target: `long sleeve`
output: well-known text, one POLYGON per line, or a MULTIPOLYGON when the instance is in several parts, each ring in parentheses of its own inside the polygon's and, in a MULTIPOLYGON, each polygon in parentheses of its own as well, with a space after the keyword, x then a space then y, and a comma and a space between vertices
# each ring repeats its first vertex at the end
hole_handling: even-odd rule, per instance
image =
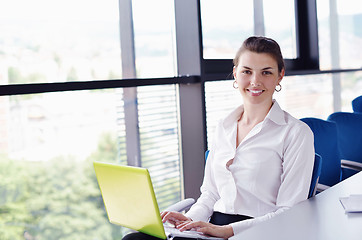
POLYGON ((185 215, 189 217, 195 221, 208 221, 214 210, 214 204, 219 198, 215 182, 213 178, 212 168, 211 164, 213 157, 213 151, 210 151, 207 162, 206 162, 204 179, 201 188, 201 194, 197 201, 185 215))
POLYGON ((234 235, 235 236, 239 233, 257 224, 270 219, 271 218, 289 209, 289 207, 284 207, 280 208, 274 212, 268 213, 262 216, 251 219, 246 220, 229 224, 231 225, 233 229, 234 235))

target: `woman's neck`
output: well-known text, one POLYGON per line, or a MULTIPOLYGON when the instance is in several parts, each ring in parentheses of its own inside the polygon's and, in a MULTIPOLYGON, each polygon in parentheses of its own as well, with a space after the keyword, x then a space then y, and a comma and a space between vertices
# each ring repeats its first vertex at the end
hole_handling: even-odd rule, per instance
POLYGON ((272 104, 272 102, 264 104, 244 104, 244 111, 240 119, 238 120, 244 125, 255 125, 263 121, 271 108, 272 104))

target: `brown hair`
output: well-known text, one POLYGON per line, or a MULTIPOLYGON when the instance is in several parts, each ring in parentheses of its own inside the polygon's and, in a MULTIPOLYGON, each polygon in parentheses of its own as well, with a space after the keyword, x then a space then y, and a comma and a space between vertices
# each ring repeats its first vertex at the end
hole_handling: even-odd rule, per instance
POLYGON ((285 67, 283 57, 278 43, 274 40, 273 39, 261 36, 253 36, 248 38, 247 38, 237 52, 235 57, 233 60, 234 66, 238 65, 241 54, 247 50, 252 52, 259 53, 264 53, 268 54, 276 60, 278 67, 279 74, 285 67))

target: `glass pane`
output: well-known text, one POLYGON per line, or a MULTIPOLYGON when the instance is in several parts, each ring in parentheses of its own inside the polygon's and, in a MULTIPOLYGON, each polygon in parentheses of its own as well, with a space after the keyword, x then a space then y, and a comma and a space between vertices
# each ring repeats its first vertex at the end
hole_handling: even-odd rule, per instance
POLYGON ((264 8, 264 18, 265 32, 265 36, 272 38, 278 42, 281 48, 282 52, 284 58, 293 59, 297 58, 296 47, 296 33, 295 16, 294 1, 290 0, 276 0, 272 1, 268 0, 263 0, 264 8))
POLYGON ((341 95, 342 107, 342 111, 348 112, 352 112, 353 111, 351 101, 355 98, 362 95, 362 72, 358 70, 358 72, 345 73, 341 73, 341 87, 342 91, 341 95))
POLYGON ((120 239, 122 233, 119 227, 108 222, 92 164, 93 161, 119 162, 125 165, 126 157, 124 139, 124 124, 122 90, 98 90, 96 91, 83 91, 0 97, 0 130, 2 134, 0 145, 0 200, 0 239, 87 239, 91 236, 98 239, 120 239))
POLYGON ((293 116, 297 118, 314 117, 325 119, 329 114, 333 112, 333 102, 332 79, 332 74, 320 74, 318 75, 288 76, 283 79, 281 83, 282 87, 282 91, 274 93, 274 97, 285 111, 289 112, 293 116))
POLYGON ((238 89, 234 89, 232 85, 234 81, 228 80, 224 80, 226 81, 208 82, 205 83, 205 97, 206 111, 207 133, 207 141, 209 148, 213 140, 213 136, 217 122, 221 116, 225 116, 227 114, 235 108, 243 103, 240 93, 238 89))
POLYGON ((155 190, 156 197, 161 211, 167 207, 181 200, 181 176, 179 152, 178 121, 177 115, 176 90, 176 85, 164 85, 162 86, 156 86, 138 87, 138 100, 139 124, 141 147, 141 158, 142 166, 149 169, 152 180, 155 190))
POLYGON ((357 5, 355 0, 338 0, 337 5, 339 20, 339 30, 340 52, 340 62, 341 68, 361 68, 362 66, 361 52, 355 49, 361 49, 362 39, 362 4, 358 3, 357 5))
POLYGON ((226 0, 222 1, 218 0, 201 0, 201 19, 202 27, 203 49, 203 55, 204 59, 230 59, 234 58, 236 52, 246 38, 252 35, 254 30, 253 7, 253 0, 226 0))
POLYGON ((119 33, 118 1, 108 1, 96 0, 92 1, 82 0, 73 1, 69 0, 56 1, 38 0, 31 1, 23 0, 13 0, 0 5, 0 31, 2 36, 0 42, 0 75, 4 75, 2 84, 23 83, 81 81, 85 80, 119 78, 121 77, 121 67, 119 33))
POLYGON ((320 65, 320 69, 323 70, 331 69, 332 65, 331 64, 331 39, 329 11, 329 0, 317 0, 317 5, 318 27, 318 33, 319 45, 320 65))
POLYGON ((137 77, 143 78, 158 77, 168 77, 176 75, 176 71, 174 59, 175 54, 174 53, 174 14, 173 1, 165 0, 136 0, 132 2, 134 29, 135 48, 136 56, 136 63, 137 77))
POLYGON ((362 41, 362 33, 361 29, 362 19, 362 5, 353 0, 342 1, 340 0, 331 1, 327 0, 317 0, 318 17, 320 60, 320 67, 325 70, 332 69, 361 68, 362 64, 359 51, 355 51, 360 48, 362 41), (334 5, 329 5, 334 3, 334 5))

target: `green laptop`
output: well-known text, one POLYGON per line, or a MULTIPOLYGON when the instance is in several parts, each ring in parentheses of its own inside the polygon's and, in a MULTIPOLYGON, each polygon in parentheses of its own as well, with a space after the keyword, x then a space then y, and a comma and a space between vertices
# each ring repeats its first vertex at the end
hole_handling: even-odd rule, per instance
POLYGON ((152 183, 147 169, 127 166, 123 166, 106 163, 94 162, 94 166, 98 182, 102 195, 107 214, 110 222, 163 239, 166 239, 166 236, 153 189, 152 183))
POLYGON ((189 231, 181 232, 173 227, 163 224, 160 214, 149 172, 145 168, 126 166, 100 162, 94 162, 94 167, 97 179, 101 192, 108 217, 111 223, 119 225, 163 239, 178 239, 176 237, 200 239, 220 239, 203 235, 195 231, 189 231))

